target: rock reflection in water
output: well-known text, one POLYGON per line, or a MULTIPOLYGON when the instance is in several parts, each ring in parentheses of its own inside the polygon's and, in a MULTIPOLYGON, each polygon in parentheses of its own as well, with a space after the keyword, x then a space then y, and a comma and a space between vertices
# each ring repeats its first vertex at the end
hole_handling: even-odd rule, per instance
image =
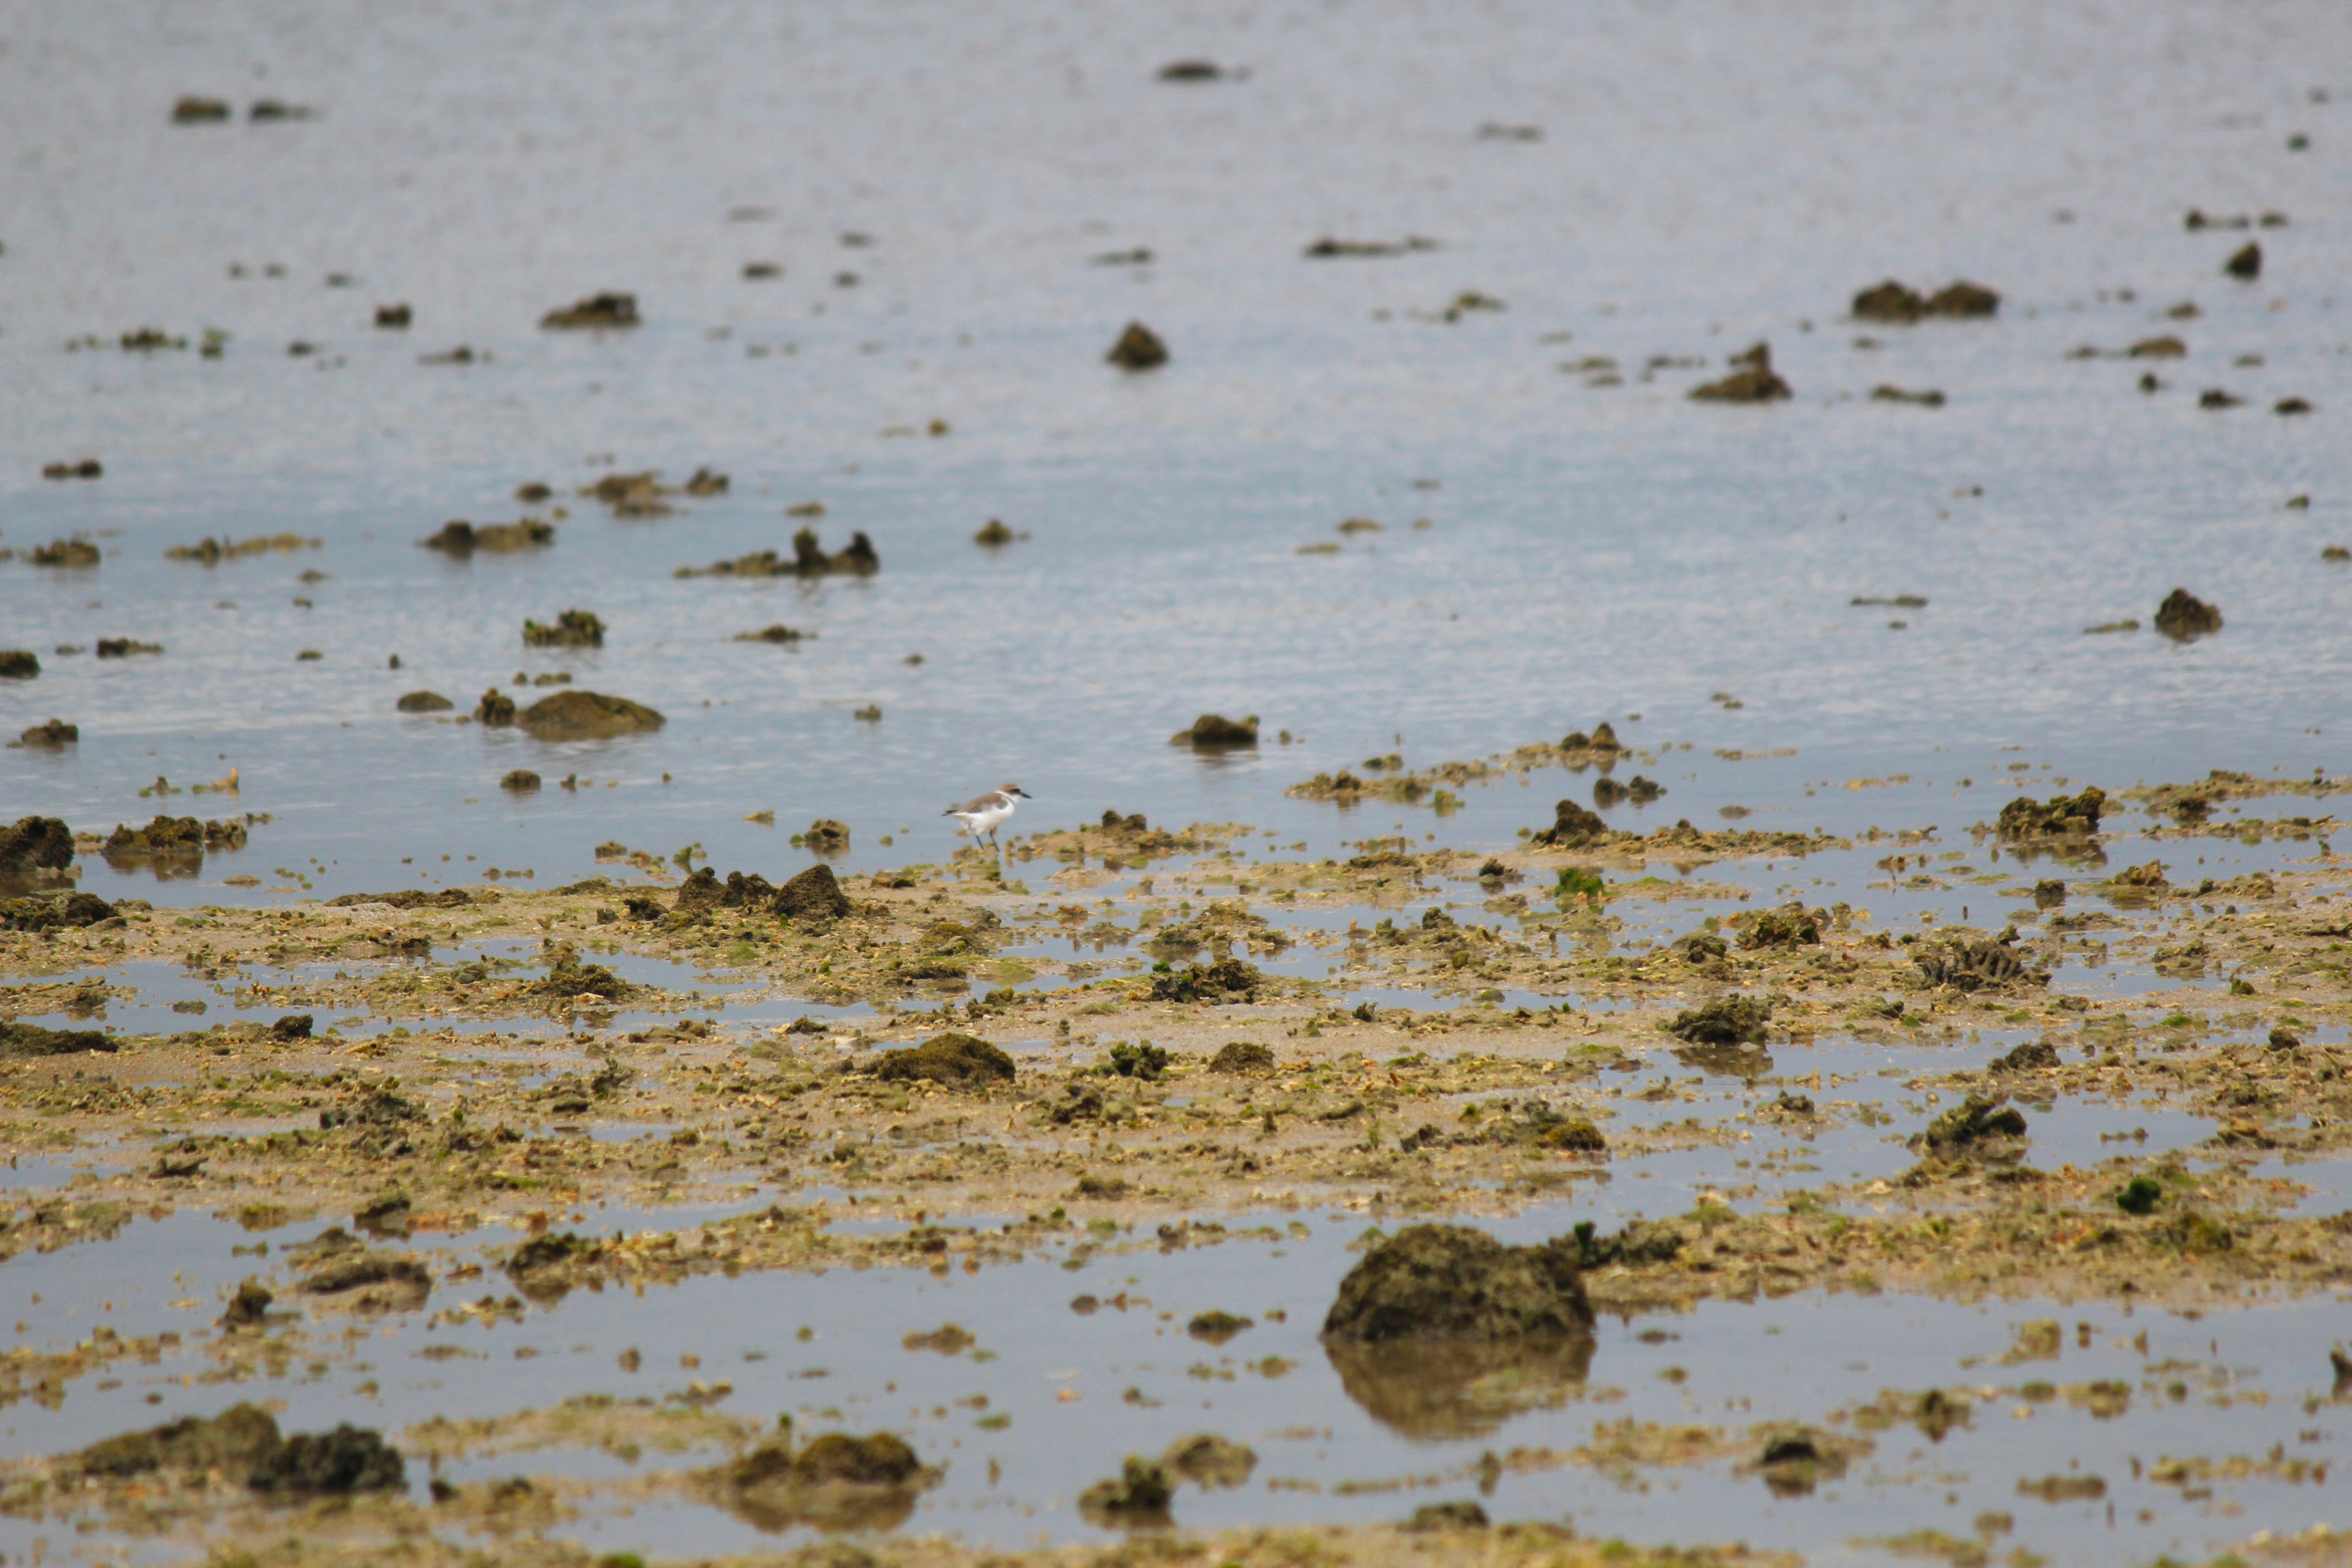
POLYGON ((1707 1074, 1752 1080, 1770 1074, 1774 1069, 1773 1060, 1767 1049, 1749 1044, 1728 1043, 1697 1045, 1675 1047, 1673 1053, 1677 1061, 1707 1074))
POLYGON ((1327 1340, 1325 1351, 1346 1394, 1381 1425, 1402 1436, 1420 1440, 1452 1440, 1486 1436, 1517 1416, 1534 1410, 1559 1408, 1580 1394, 1596 1345, 1591 1333, 1574 1333, 1508 1341, 1364 1343, 1327 1340))

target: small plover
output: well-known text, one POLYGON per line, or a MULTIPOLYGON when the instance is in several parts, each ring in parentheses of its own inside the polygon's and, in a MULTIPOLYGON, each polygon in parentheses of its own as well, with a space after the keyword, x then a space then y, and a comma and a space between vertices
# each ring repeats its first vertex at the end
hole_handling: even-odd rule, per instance
POLYGON ((960 805, 949 808, 941 815, 959 818, 966 832, 976 840, 984 835, 994 844, 997 828, 1013 814, 1019 801, 1032 798, 1015 784, 1008 783, 996 791, 981 795, 960 805))

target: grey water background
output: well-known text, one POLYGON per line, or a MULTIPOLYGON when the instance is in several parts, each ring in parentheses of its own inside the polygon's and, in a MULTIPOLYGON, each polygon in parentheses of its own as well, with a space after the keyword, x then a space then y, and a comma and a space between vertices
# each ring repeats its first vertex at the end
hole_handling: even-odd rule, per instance
POLYGON ((2330 5, 1981 5, 1303 7, 422 6, 26 6, 0 23, 0 644, 40 650, 42 676, 0 686, 0 726, 75 720, 78 750, 0 752, 0 799, 92 827, 230 802, 135 794, 242 771, 241 807, 273 814, 248 850, 151 896, 219 900, 219 874, 315 860, 320 892, 466 873, 462 856, 566 877, 604 839, 790 869, 789 831, 823 814, 851 823, 854 865, 940 858, 952 845, 940 806, 1011 776, 1040 797, 1024 825, 1121 811, 1255 822, 1330 847, 1396 821, 1474 847, 1548 819, 1549 788, 1474 791, 1462 815, 1335 814, 1278 798, 1306 774, 1397 749, 1412 763, 1485 754, 1610 717, 1637 742, 1686 742, 1651 820, 1748 804, 1761 826, 1955 824, 2000 804, 1954 793, 2013 753, 2102 784, 2330 765, 2345 699, 2345 502, 2347 16, 2330 5), (448 518, 511 521, 515 486, 709 464, 732 490, 633 523, 575 498, 552 551, 454 563, 415 545, 448 518), (457 700, 553 668, 667 712, 659 735, 566 747, 394 715, 398 692, 428 686, 457 700), (868 582, 675 581, 673 569, 787 543, 786 505, 820 498, 828 545, 867 531, 885 563, 868 582), (2000 289, 1997 321, 1868 329, 1843 319, 1852 292, 1885 276, 2000 289), (1685 389, 1763 337, 1798 396, 1769 408, 1690 405, 1685 389), (2151 610, 2178 584, 2221 605, 2227 629, 2193 646, 2081 628, 2151 610), (1209 708, 1305 737, 1210 765, 1164 741, 1209 708), (2185 232, 2189 209, 2287 213, 2252 286, 2220 275, 2242 234, 2185 232), (541 312, 601 288, 635 290, 646 324, 604 336, 539 331, 541 312), (601 652, 526 655, 519 623, 579 605, 612 626, 601 652), (169 545, 289 530, 323 547, 205 567, 162 559, 169 545), (229 333, 223 357, 64 348, 143 326, 229 333), (2064 358, 2176 330, 2191 348, 2143 395, 2139 363, 2064 358), (1133 377, 1101 362, 1130 317, 1165 335, 1173 363, 1133 377), (1320 237, 1438 243, 1395 259, 1308 261, 1299 251, 1320 237), (108 552, 94 572, 34 569, 22 552, 77 533, 108 552), (495 782, 515 765, 601 787, 509 800, 495 782), (130 634, 167 653, 104 663, 47 651, 130 634), (229 98, 235 124, 168 124, 183 92, 229 98), (1160 84, 1155 68, 1184 56, 1239 68, 1221 82, 1160 84), (1332 557, 1296 553, 1352 515, 1383 522, 1332 557), (1941 410, 1864 402, 1879 382, 1946 391, 1941 410), (726 640, 779 619, 818 635, 790 650, 726 640), (1557 368, 1597 353, 1626 367, 1613 389, 1557 368), (98 482, 44 482, 40 464, 93 455, 98 482), (247 122, 257 97, 310 106, 307 121, 247 122), (992 516, 1030 536, 995 553, 969 542, 992 516), (1857 795, 1807 786, 1901 773, 1911 784, 1857 795), (1712 750, 1794 747, 1796 760, 1722 764, 1712 750), (1908 613, 1847 603, 1903 592, 1932 601, 1908 613), (2207 384, 2249 397, 2225 413, 2193 406, 2207 384), (369 325, 390 301, 415 310, 404 333, 369 325), (1539 126, 1538 142, 1480 138, 1486 123, 1539 126), (1466 289, 1507 307, 1437 319, 1466 289), (461 342, 485 363, 419 364, 461 342), (1706 360, 1641 377, 1652 354, 1706 360), (1144 245, 1149 267, 1088 264, 1144 245))

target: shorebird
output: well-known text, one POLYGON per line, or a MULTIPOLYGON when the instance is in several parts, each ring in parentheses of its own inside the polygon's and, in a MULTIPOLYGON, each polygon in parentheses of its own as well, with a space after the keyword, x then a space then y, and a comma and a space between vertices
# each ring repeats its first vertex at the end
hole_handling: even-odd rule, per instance
POLYGON ((1008 783, 996 791, 978 796, 960 805, 948 808, 942 815, 959 818, 964 828, 975 840, 985 835, 994 846, 997 828, 1013 815, 1020 800, 1032 798, 1015 784, 1008 783))

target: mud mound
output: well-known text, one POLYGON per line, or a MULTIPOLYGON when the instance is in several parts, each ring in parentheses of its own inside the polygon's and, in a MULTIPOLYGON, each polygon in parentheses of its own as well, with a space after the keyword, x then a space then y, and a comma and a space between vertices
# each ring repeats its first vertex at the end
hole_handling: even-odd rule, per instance
POLYGON ((918 1047, 885 1051, 875 1070, 877 1078, 886 1081, 926 1079, 946 1084, 969 1086, 1013 1080, 1016 1069, 1013 1058, 999 1048, 973 1036, 952 1030, 918 1047))
POLYGON ((578 689, 566 689, 543 699, 514 716, 516 724, 541 740, 554 741, 606 737, 659 730, 667 722, 663 715, 650 708, 625 699, 578 689))
POLYGON ((1344 1278, 1321 1332, 1326 1342, 1379 1343, 1422 1341, 1491 1341, 1588 1335, 1593 1320, 1570 1248, 1556 1241, 1538 1247, 1509 1247, 1477 1230, 1457 1226, 1423 1225, 1407 1227, 1367 1253, 1344 1278))

